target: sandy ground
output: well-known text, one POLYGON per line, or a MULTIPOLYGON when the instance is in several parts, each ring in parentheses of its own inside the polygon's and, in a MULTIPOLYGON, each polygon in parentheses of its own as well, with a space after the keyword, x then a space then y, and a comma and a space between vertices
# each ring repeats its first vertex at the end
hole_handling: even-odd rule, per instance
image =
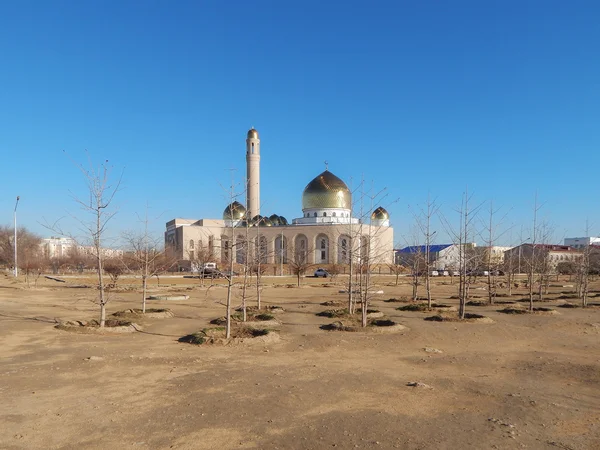
MULTIPOLYGON (((445 323, 423 321, 430 313, 397 311, 398 304, 382 300, 410 293, 408 280, 395 287, 393 276, 377 280, 384 292, 372 305, 407 328, 398 334, 327 332, 318 327, 333 321, 314 313, 328 309, 319 303, 344 298, 339 286, 323 280, 305 279, 303 288, 285 287, 292 279, 267 278, 262 300, 268 305, 283 305, 285 312, 278 314, 280 340, 270 344, 194 345, 179 343, 177 338, 205 327, 211 319, 224 315, 224 289, 199 287, 196 280, 163 277, 159 288, 153 283, 153 292, 190 295, 189 301, 149 301, 151 307, 170 308, 176 317, 138 321, 145 331, 118 335, 81 334, 54 329, 56 320, 97 318, 97 306, 90 302, 96 291, 79 285, 92 281, 66 277, 66 284, 43 279, 35 289, 0 274, 0 449, 317 449, 328 448, 475 449, 496 448, 600 449, 600 308, 557 309, 558 315, 507 315, 498 312, 499 306, 470 307, 469 311, 489 316, 495 323, 445 323), (429 386, 407 387, 408 382, 418 382, 429 386)), ((115 294, 108 307, 109 313, 140 306, 140 294, 132 288, 115 294)), ((455 305, 454 287, 436 279, 434 299, 455 305)), ((561 280, 552 292, 569 291, 561 280)), ((485 296, 485 291, 476 288, 473 294, 485 296)), ((542 304, 556 307, 559 299, 542 304)), ((123 289, 134 280, 122 280, 123 289)))

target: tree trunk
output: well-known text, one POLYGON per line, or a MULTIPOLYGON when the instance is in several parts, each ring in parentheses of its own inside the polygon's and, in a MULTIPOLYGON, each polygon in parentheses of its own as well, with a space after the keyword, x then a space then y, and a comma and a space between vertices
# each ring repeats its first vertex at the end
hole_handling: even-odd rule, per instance
POLYGON ((143 293, 142 306, 142 313, 145 314, 146 310, 146 306, 147 286, 147 277, 148 276, 144 275, 142 277, 142 285, 143 283, 142 289, 143 293))
POLYGON ((98 273, 99 286, 100 304, 101 311, 100 324, 101 329, 105 326, 106 314, 106 309, 105 311, 106 303, 104 284, 103 277, 102 256, 101 258, 99 243, 96 244, 96 249, 98 256, 97 255, 98 273))
MULTIPOLYGON (((430 279, 430 271, 429 267, 427 267, 426 280, 426 290, 427 296, 428 308, 431 308, 432 302, 431 296, 430 279)), ((429 266, 429 265, 430 264, 426 265, 429 266)))
POLYGON ((226 339, 229 339, 231 336, 231 290, 232 287, 231 276, 228 280, 227 296, 226 301, 226 339))
POLYGON ((247 320, 246 293, 247 293, 248 273, 247 265, 248 263, 246 261, 244 269, 244 279, 242 289, 242 305, 243 322, 246 322, 247 320))
POLYGON ((257 282, 256 286, 257 292, 257 309, 260 310, 261 308, 261 287, 260 278, 257 274, 257 282))
MULTIPOLYGON (((488 296, 489 304, 492 305, 494 304, 494 301, 492 289, 492 279, 491 270, 488 270, 488 296)), ((488 250, 491 251, 491 249, 488 250)))

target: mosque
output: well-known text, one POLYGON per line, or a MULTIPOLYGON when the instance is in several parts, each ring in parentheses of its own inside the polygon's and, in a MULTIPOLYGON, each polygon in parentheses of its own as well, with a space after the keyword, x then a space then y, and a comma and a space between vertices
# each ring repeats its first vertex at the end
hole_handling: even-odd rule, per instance
POLYGON ((261 216, 260 203, 260 140, 258 131, 253 128, 247 132, 246 147, 246 206, 235 201, 225 207, 222 219, 173 219, 166 223, 165 247, 178 261, 179 265, 184 271, 208 261, 220 262, 221 267, 228 267, 230 260, 241 265, 247 261, 280 266, 287 264, 313 264, 323 266, 334 264, 348 264, 352 255, 359 260, 369 255, 371 264, 391 264, 393 260, 393 229, 390 225, 389 214, 383 207, 378 207, 364 218, 353 216, 352 193, 344 182, 327 169, 307 184, 302 194, 302 216, 289 222, 285 217, 275 214, 261 216))

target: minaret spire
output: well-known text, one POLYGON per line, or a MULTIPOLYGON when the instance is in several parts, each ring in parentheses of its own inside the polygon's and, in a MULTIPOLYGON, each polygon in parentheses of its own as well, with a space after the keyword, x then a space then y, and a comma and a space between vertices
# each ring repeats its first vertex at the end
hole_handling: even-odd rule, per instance
POLYGON ((246 180, 246 202, 247 216, 250 219, 260 214, 260 141, 258 131, 253 127, 247 132, 246 147, 247 177, 246 180))

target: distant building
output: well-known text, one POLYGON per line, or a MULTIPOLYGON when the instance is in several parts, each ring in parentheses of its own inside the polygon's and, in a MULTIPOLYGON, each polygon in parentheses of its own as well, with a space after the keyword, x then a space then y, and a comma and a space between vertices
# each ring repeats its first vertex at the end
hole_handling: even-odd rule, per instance
POLYGON ((532 264, 536 264, 537 270, 545 264, 550 272, 555 272, 558 264, 562 262, 576 262, 582 255, 581 251, 566 245, 542 244, 536 244, 524 243, 505 252, 505 261, 511 260, 511 266, 516 269, 517 273, 523 273, 528 271, 532 264))
MULTIPOLYGON (((455 269, 459 267, 460 259, 460 246, 455 244, 438 244, 429 246, 429 266, 436 269, 455 269)), ((412 266, 416 257, 425 260, 427 253, 427 246, 422 245, 416 246, 409 246, 395 251, 395 263, 406 266, 412 266)), ((475 249, 476 243, 463 244, 466 249, 475 249)))
POLYGON ((600 245, 600 237, 576 237, 572 238, 564 238, 564 246, 570 246, 576 249, 582 249, 590 245, 600 245))
POLYGON ((482 268, 487 269, 497 268, 503 264, 504 260, 505 252, 511 249, 513 247, 505 246, 484 246, 476 248, 476 252, 479 257, 479 260, 482 268), (487 267, 488 263, 492 267, 487 267))
POLYGON ((49 259, 68 257, 71 249, 77 245, 74 239, 66 237, 51 237, 42 239, 40 245, 42 249, 44 256, 49 259))
MULTIPOLYGON (((86 255, 95 255, 96 252, 94 246, 83 246, 78 244, 73 238, 65 237, 52 237, 42 239, 40 244, 44 257, 50 259, 67 258, 75 254, 86 255)), ((101 249, 103 256, 109 258, 122 256, 124 252, 120 249, 105 248, 101 249)))

